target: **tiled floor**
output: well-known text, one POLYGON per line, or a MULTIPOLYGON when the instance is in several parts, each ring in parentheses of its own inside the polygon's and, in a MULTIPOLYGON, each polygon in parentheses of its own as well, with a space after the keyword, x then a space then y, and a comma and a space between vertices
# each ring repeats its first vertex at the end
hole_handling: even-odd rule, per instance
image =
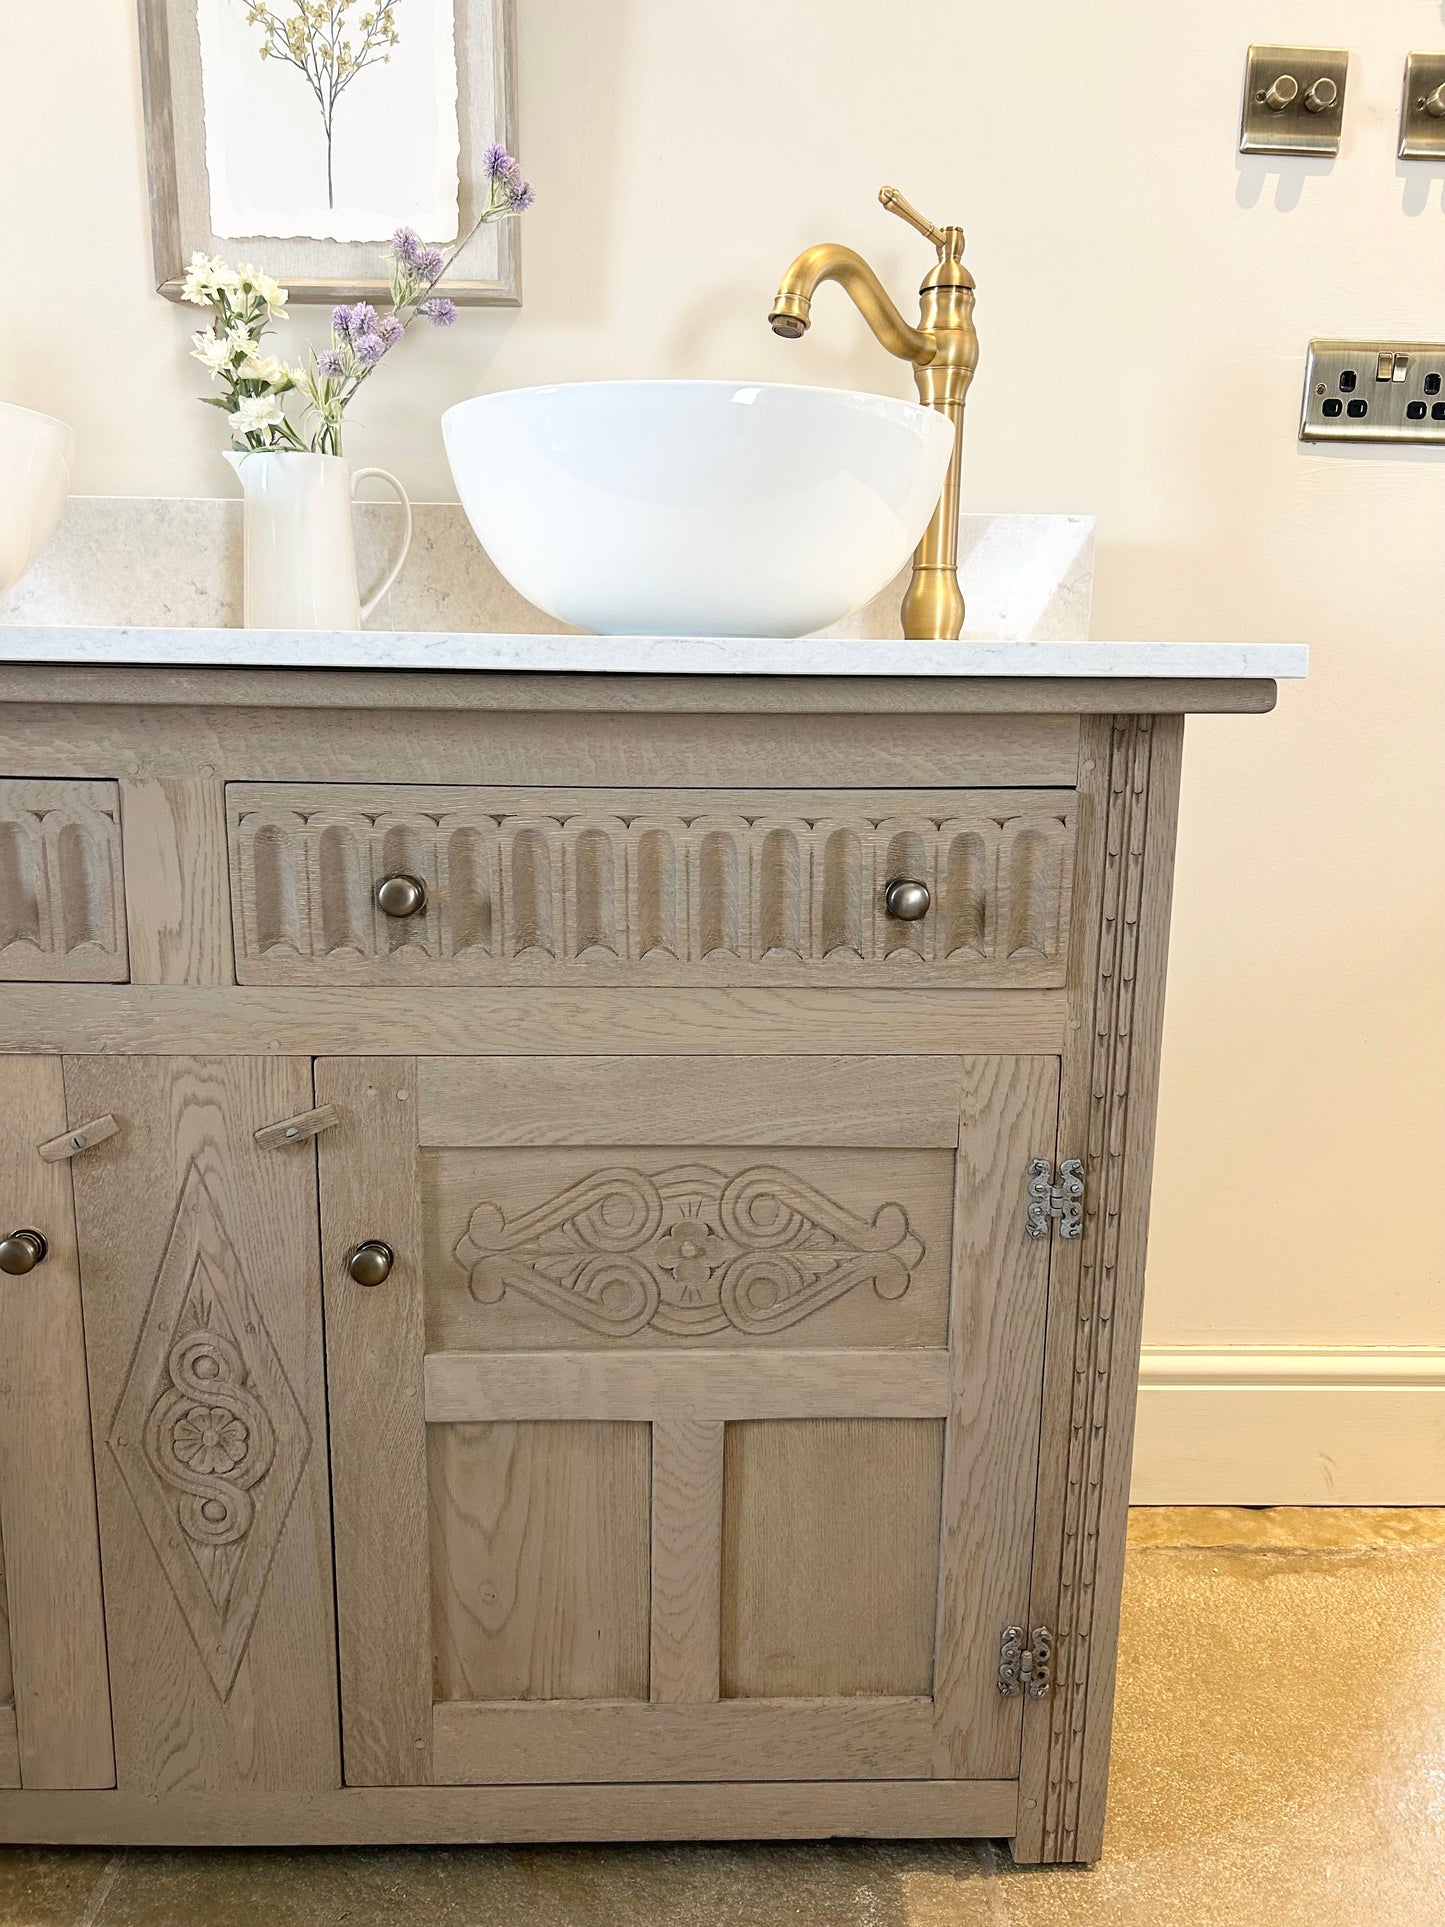
POLYGON ((1095 1870, 1017 1870, 995 1846, 904 1844, 274 1853, 0 1851, 0 1924, 8 1927, 299 1927, 299 1923, 443 1927, 1033 1927, 1445 1927, 1445 1513, 1190 1510, 1135 1513, 1124 1617, 1114 1781, 1105 1858, 1095 1870))

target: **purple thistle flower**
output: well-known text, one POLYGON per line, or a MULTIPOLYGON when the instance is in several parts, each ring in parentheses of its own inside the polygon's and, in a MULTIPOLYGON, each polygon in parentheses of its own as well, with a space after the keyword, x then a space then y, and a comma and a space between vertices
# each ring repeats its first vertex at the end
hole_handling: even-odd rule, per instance
POLYGON ((366 367, 374 367, 385 356, 389 344, 378 332, 370 331, 356 338, 353 345, 358 360, 366 367))
POLYGON ((416 266, 417 271, 424 281, 429 285, 441 275, 446 265, 445 255, 434 247, 423 249, 416 266))
POLYGON ((319 352, 316 357, 317 371, 326 378, 333 379, 343 377, 345 370, 344 359, 340 351, 333 347, 319 352))
POLYGON ((350 342, 354 345, 362 336, 375 332, 377 320, 374 308, 366 302, 358 302, 352 307, 339 306, 332 311, 332 328, 335 341, 342 344, 350 342))
POLYGON ((502 144, 494 142, 488 145, 483 154, 482 163, 483 171, 487 178, 494 181, 518 171, 517 163, 502 144))
POLYGON ((435 296, 423 303, 418 311, 433 325, 440 327, 450 326, 457 319, 457 310, 453 301, 446 297, 435 296))
POLYGON ((376 333, 388 349, 401 340, 405 332, 403 324, 393 313, 380 318, 376 325, 376 333))
POLYGON ((420 269, 424 249, 416 230, 403 226, 394 231, 391 241, 391 251, 402 264, 414 270, 420 269))
POLYGON ((504 184, 509 210, 515 214, 521 214, 533 205, 535 198, 535 190, 530 182, 517 175, 507 178, 504 184))

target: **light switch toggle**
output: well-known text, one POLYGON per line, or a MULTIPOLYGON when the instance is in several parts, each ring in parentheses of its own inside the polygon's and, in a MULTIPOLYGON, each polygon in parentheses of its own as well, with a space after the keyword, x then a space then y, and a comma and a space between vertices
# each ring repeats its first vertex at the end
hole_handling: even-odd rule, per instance
POLYGON ((1282 74, 1276 78, 1269 88, 1260 97, 1264 103, 1271 111, 1282 112, 1294 102, 1299 92, 1299 83, 1292 75, 1282 74))
POLYGON ((1394 357, 1393 353, 1379 353, 1377 360, 1377 367, 1376 380, 1381 381, 1389 381, 1393 379, 1394 357))

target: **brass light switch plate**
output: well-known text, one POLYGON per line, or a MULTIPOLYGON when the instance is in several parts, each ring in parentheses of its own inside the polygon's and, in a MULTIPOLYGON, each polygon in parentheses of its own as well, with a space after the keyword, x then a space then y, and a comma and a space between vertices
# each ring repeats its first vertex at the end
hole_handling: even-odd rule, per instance
POLYGON ((1339 152, 1349 55, 1346 50, 1253 45, 1248 52, 1239 146, 1241 152, 1332 156, 1339 152))
POLYGON ((1445 52, 1412 52, 1407 57, 1403 86, 1398 153, 1400 158, 1439 160, 1445 157, 1445 52))
POLYGON ((1445 343, 1316 339, 1309 345, 1299 439, 1305 442, 1365 442, 1445 446, 1445 343))

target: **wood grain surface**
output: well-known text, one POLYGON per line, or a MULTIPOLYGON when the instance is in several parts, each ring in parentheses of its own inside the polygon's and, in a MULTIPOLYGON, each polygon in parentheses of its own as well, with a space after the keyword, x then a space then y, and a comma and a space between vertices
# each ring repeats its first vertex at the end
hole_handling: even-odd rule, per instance
POLYGON ((48 1241, 46 1259, 28 1275, 5 1278, 0 1295, 0 1529, 3 1533, 13 1699, 20 1780, 28 1788, 97 1788, 115 1785, 109 1686, 86 1370, 86 1351, 70 1164, 43 1161, 35 1147, 67 1122, 61 1060, 35 1057, 14 1059, 5 1066, 0 1121, 0 1193, 11 1216, 4 1228, 34 1228, 48 1241))
POLYGON ((426 1445, 422 1387, 423 1309, 417 1176, 415 1067, 408 1060, 322 1059, 316 1063, 317 1104, 334 1104, 343 1122, 317 1140, 335 1538, 336 1594, 345 1778, 350 1785, 416 1785, 429 1781, 432 1699, 426 1445), (367 1239, 382 1239, 396 1254, 392 1274, 380 1288, 358 1286, 345 1270, 348 1252, 367 1239))
POLYGON ((112 1111, 125 1129, 65 1167, 75 1179, 119 1786, 145 1792, 328 1787, 339 1783, 326 1425, 313 1172, 259 1150, 251 1135, 259 1123, 311 1102, 311 1066, 305 1059, 85 1058, 66 1060, 66 1095, 77 1119, 112 1111))
POLYGON ((646 1699, 648 1688, 649 1534, 649 1428, 639 1423, 562 1422, 431 1426, 428 1430, 434 1695, 439 1701, 497 1700, 646 1699))
POLYGON ((727 1425, 722 1568, 722 1693, 726 1699, 932 1694, 944 1426, 935 1419, 825 1419, 734 1423, 727 1425))

